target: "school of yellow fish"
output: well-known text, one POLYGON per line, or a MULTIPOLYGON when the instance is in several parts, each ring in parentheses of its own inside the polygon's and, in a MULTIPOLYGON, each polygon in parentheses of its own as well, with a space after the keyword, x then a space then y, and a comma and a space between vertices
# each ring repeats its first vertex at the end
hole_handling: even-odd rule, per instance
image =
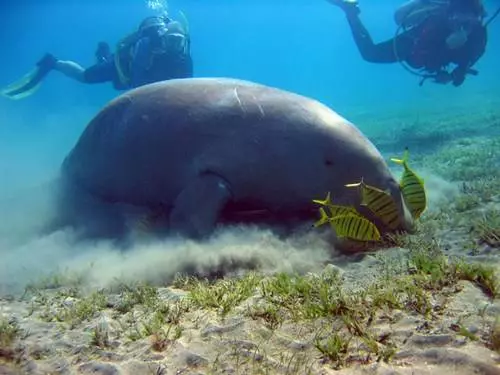
MULTIPOLYGON (((329 223, 339 237, 362 242, 379 242, 382 238, 381 234, 376 225, 364 217, 353 207, 336 205, 332 203, 331 196, 329 192, 324 200, 312 200, 323 207, 319 207, 320 219, 313 225, 317 227, 329 223)), ((396 204, 389 192, 367 184, 361 178, 360 182, 344 185, 349 188, 357 188, 361 195, 361 205, 367 208, 391 230, 396 229, 400 224, 398 209, 396 204)), ((427 207, 427 201, 423 179, 418 176, 408 167, 409 152, 406 148, 402 159, 391 158, 391 161, 403 166, 404 170, 400 182, 400 187, 404 200, 414 219, 418 219, 427 207)))

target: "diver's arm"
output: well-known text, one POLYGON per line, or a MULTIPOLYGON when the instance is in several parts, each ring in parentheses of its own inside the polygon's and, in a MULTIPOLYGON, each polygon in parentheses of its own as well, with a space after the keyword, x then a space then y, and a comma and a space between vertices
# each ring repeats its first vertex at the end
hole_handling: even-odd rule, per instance
POLYGON ((487 31, 485 26, 480 25, 470 34, 467 42, 464 48, 464 55, 462 59, 458 64, 456 68, 452 71, 453 83, 455 86, 459 86, 464 82, 466 74, 470 73, 472 67, 480 58, 484 54, 487 42, 487 31))

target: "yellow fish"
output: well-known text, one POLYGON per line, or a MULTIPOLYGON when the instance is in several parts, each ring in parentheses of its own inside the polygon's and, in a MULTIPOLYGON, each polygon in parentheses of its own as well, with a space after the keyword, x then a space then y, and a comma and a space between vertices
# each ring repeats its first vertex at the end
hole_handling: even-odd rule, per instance
MULTIPOLYGON (((313 202, 324 206, 328 208, 331 216, 336 216, 346 214, 350 214, 359 215, 355 208, 350 206, 346 206, 336 205, 332 203, 331 198, 330 192, 328 192, 326 198, 323 200, 313 200, 313 202)), ((323 211, 326 215, 326 210, 325 212, 323 208, 323 211)), ((321 210, 320 208, 320 212, 321 214, 321 210)))
POLYGON ((404 171, 400 183, 401 190, 406 203, 412 215, 417 220, 425 210, 427 205, 426 193, 424 186, 424 181, 419 177, 409 168, 408 163, 409 153, 408 148, 406 148, 402 159, 391 158, 392 161, 404 167, 404 171))
POLYGON ((330 218, 330 222, 339 237, 345 237, 359 241, 380 241, 381 237, 380 232, 374 224, 365 218, 358 215, 346 214, 348 215, 341 215, 330 218))
POLYGON ((331 218, 323 207, 319 208, 320 215, 320 219, 313 224, 316 227, 329 223, 335 231, 339 237, 344 237, 359 241, 379 241, 381 237, 379 232, 376 226, 368 220, 362 217, 361 214, 352 207, 336 205, 332 204, 330 194, 329 192, 324 200, 313 200, 313 202, 317 203, 329 208, 331 212, 331 218))
POLYGON ((366 184, 362 179, 359 183, 347 184, 346 187, 361 187, 361 205, 365 206, 377 216, 381 219, 381 221, 391 229, 396 229, 400 224, 398 208, 394 200, 388 192, 366 184))

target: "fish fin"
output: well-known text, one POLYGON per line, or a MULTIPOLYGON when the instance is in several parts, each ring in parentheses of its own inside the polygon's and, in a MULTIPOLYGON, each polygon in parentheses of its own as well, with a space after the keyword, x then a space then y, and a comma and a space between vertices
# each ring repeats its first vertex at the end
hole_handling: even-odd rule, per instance
POLYGON ((327 207, 329 208, 331 213, 331 217, 332 217, 340 216, 348 214, 358 216, 360 216, 360 213, 352 206, 331 205, 327 207))
POLYGON ((403 154, 403 160, 406 162, 408 162, 409 158, 409 148, 407 147, 406 146, 403 154))
POLYGON ((385 189, 387 190, 385 191, 381 189, 371 185, 365 184, 364 187, 366 190, 370 190, 375 191, 379 193, 384 193, 389 195, 391 194, 386 192, 390 191, 389 189, 385 189))
POLYGON ((357 187, 361 186, 361 182, 357 182, 359 183, 354 183, 344 185, 347 187, 357 187))
POLYGON ((314 203, 317 203, 321 205, 328 206, 332 204, 331 197, 330 191, 329 193, 328 191, 326 198, 323 200, 313 200, 314 203))
POLYGON ((403 157, 401 159, 397 158, 391 158, 390 160, 400 165, 406 165, 409 159, 409 151, 408 147, 405 147, 405 149, 403 153, 403 157))
POLYGON ((364 180, 364 179, 362 176, 360 182, 356 183, 345 184, 346 187, 356 187, 363 186, 365 185, 364 180))
POLYGON ((391 161, 397 164, 402 165, 404 164, 404 160, 403 159, 395 158, 390 158, 391 161))
POLYGON ((327 223, 331 220, 330 219, 323 208, 321 208, 319 209, 320 215, 320 219, 316 221, 313 225, 314 227, 318 227, 327 223))

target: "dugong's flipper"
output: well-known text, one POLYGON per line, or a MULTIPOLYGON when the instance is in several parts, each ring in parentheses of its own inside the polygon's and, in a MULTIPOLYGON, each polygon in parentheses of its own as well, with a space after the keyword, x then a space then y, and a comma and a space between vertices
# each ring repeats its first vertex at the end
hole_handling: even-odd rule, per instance
POLYGON ((221 177, 212 173, 207 173, 199 176, 189 183, 181 192, 175 200, 173 209, 170 215, 170 226, 172 231, 176 233, 194 238, 201 238, 207 236, 214 228, 221 211, 232 196, 229 184, 221 177))

